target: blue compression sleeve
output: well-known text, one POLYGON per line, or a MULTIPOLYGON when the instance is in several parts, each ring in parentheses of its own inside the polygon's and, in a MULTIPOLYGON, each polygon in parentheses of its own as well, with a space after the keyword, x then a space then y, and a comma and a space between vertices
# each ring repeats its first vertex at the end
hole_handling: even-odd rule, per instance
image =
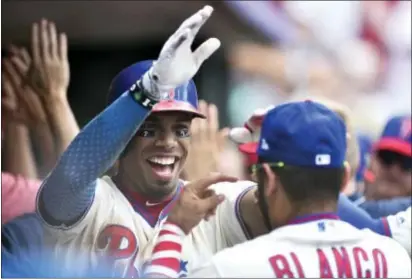
POLYGON ((365 211, 361 208, 357 206, 344 195, 342 193, 339 197, 338 210, 338 214, 341 219, 351 224, 355 227, 359 229, 363 229, 367 228, 379 234, 383 235, 387 235, 387 231, 383 223, 380 219, 374 219, 365 211))
POLYGON ((396 214, 397 213, 406 210, 411 204, 411 197, 406 197, 402 198, 395 198, 387 200, 367 201, 363 202, 358 206, 367 212, 374 218, 378 218, 396 214))
POLYGON ((145 119, 151 111, 139 104, 126 92, 84 127, 61 157, 57 165, 43 183, 39 200, 39 212, 45 221, 53 225, 58 226, 67 222, 75 222, 83 216, 92 203, 95 191, 97 179, 101 176, 112 166, 145 119))

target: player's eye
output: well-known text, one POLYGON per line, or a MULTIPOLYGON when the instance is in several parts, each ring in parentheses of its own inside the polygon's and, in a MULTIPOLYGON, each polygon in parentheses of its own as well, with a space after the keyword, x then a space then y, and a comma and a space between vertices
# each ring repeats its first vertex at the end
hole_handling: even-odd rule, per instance
POLYGON ((137 135, 141 137, 154 137, 155 135, 155 131, 154 129, 142 128, 138 130, 137 135))
POLYGON ((187 127, 180 127, 176 129, 176 136, 180 138, 182 138, 189 137, 190 135, 190 129, 187 127))

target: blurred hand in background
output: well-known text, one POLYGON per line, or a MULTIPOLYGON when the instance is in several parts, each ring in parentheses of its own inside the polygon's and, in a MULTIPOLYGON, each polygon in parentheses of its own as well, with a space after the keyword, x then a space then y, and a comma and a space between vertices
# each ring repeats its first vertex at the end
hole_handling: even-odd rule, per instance
POLYGON ((32 42, 31 42, 33 61, 29 78, 33 87, 40 93, 49 95, 49 98, 56 98, 66 97, 68 87, 70 79, 70 71, 69 69, 67 39, 66 35, 63 33, 58 34, 55 24, 44 19, 39 23, 34 23, 32 26, 32 42))
POLYGON ((70 74, 68 56, 68 41, 65 33, 58 33, 54 23, 43 18, 40 23, 33 23, 31 37, 32 61, 28 76, 28 82, 33 89, 38 93, 44 105, 46 113, 49 119, 51 129, 54 135, 56 150, 56 154, 61 154, 67 147, 79 131, 78 125, 71 109, 67 98, 67 94, 70 78, 70 74))
POLYGON ((228 133, 228 129, 226 128, 219 130, 219 116, 217 107, 213 104, 209 104, 203 100, 199 102, 199 110, 202 114, 206 115, 207 119, 201 119, 199 118, 193 119, 191 129, 191 150, 187 159, 183 173, 183 178, 188 181, 191 181, 199 179, 208 175, 212 172, 218 172, 221 158, 221 152, 223 151, 226 141, 228 133))
POLYGON ((29 55, 25 49, 12 46, 10 49, 12 54, 12 58, 5 58, 3 61, 2 86, 3 86, 2 103, 3 116, 7 122, 13 122, 30 126, 37 126, 37 124, 46 122, 46 117, 45 112, 37 95, 26 83, 26 76, 30 61, 29 55))

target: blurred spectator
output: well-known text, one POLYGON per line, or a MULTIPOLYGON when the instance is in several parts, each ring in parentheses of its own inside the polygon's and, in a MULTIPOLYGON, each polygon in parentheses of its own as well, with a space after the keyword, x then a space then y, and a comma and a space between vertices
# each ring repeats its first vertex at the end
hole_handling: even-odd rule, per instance
POLYGON ((412 155, 411 138, 411 116, 404 116, 402 117, 393 117, 387 124, 380 138, 372 151, 369 169, 366 170, 364 184, 364 196, 357 199, 355 203, 369 213, 371 217, 378 218, 397 213, 407 209, 411 204, 412 155))
POLYGON ((67 40, 64 34, 57 34, 54 24, 43 20, 40 27, 37 23, 33 24, 31 48, 32 46, 32 58, 24 48, 11 47, 9 56, 3 60, 2 86, 3 90, 2 102, 3 122, 2 138, 3 142, 2 155, 6 173, 2 173, 2 223, 7 222, 13 218, 25 213, 34 212, 35 199, 40 183, 39 179, 53 167, 58 157, 67 147, 79 130, 78 126, 67 100, 67 89, 69 81, 69 69, 67 55, 67 40), (31 139, 37 145, 41 161, 38 169, 30 145, 31 139))
MULTIPOLYGON (((32 92, 28 92, 23 86, 21 77, 12 64, 9 58, 3 59, 2 88, 2 116, 3 122, 2 129, 2 157, 4 165, 2 175, 2 224, 17 216, 25 213, 34 211, 35 197, 40 184, 35 160, 31 148, 30 133, 29 128, 34 128, 33 132, 44 130, 39 127, 45 125, 45 114, 36 95, 32 92)), ((50 137, 46 132, 43 136, 46 142, 50 137)))
MULTIPOLYGON (((242 43, 235 46, 229 54, 232 66, 238 71, 270 80, 271 85, 267 86, 258 79, 239 81, 232 95, 239 95, 234 103, 239 104, 245 96, 239 93, 243 89, 253 96, 260 96, 261 104, 247 103, 248 114, 258 107, 264 106, 264 101, 270 100, 276 103, 285 101, 292 96, 300 96, 315 95, 331 98, 350 107, 353 113, 355 129, 373 137, 377 136, 381 127, 389 117, 396 114, 409 112, 411 101, 410 56, 411 16, 410 1, 341 1, 337 2, 319 1, 265 1, 265 4, 259 3, 260 9, 273 10, 273 14, 282 12, 287 16, 277 17, 279 21, 289 20, 289 24, 283 24, 283 29, 272 27, 273 31, 290 34, 269 37, 273 39, 285 39, 277 42, 276 46, 265 46, 253 43, 242 43)), ((249 11, 242 7, 242 14, 253 18, 257 6, 249 11)), ((240 6, 253 5, 252 1, 246 1, 240 6)), ((265 30, 270 27, 262 24, 256 26, 265 30)), ((239 114, 233 109, 232 114, 239 114)), ((262 13, 267 16, 269 12, 262 13)))
POLYGON ((371 165, 371 170, 375 176, 375 181, 372 186, 365 189, 365 198, 368 200, 375 200, 398 197, 409 197, 412 193, 412 153, 411 116, 403 116, 401 117, 395 117, 389 120, 384 129, 381 136, 374 149, 371 165))

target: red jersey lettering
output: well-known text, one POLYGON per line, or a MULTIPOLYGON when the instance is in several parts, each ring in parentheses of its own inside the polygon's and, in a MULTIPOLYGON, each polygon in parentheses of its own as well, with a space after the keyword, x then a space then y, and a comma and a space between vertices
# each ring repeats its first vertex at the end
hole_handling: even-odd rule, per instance
POLYGON ((388 274, 387 260, 383 252, 377 248, 367 252, 364 248, 359 247, 355 247, 351 250, 349 250, 345 247, 332 247, 331 250, 327 249, 317 249, 317 253, 319 264, 319 273, 321 278, 354 278, 352 277, 361 278, 387 278, 388 274))
POLYGON ((387 261, 385 256, 383 252, 379 249, 373 249, 372 253, 374 265, 375 267, 375 274, 374 278, 388 278, 388 270, 387 261))
POLYGON ((352 268, 350 263, 350 259, 346 248, 344 247, 340 247, 340 249, 333 247, 332 250, 336 263, 339 278, 352 278, 352 268))
POLYGON ((291 260, 291 264, 289 264, 288 260, 285 256, 280 254, 272 256, 269 260, 271 266, 277 278, 303 278, 304 276, 303 270, 300 262, 298 258, 294 252, 290 253, 291 260), (293 266, 297 273, 296 275, 291 269, 293 266))
POLYGON ((365 266, 368 262, 368 256, 366 252, 363 248, 359 247, 355 247, 354 249, 353 247, 353 256, 354 256, 357 278, 371 278, 371 270, 365 267, 365 266))
POLYGON ((112 262, 110 263, 113 267, 115 274, 121 275, 134 278, 138 276, 138 270, 134 266, 134 262, 136 258, 138 250, 138 245, 136 237, 130 229, 126 227, 119 225, 109 225, 102 230, 99 235, 97 245, 98 249, 105 250, 109 256, 112 262), (120 260, 125 260, 124 262, 120 260))
POLYGON ((333 277, 329 261, 324 252, 322 249, 317 249, 317 252, 319 264, 320 278, 333 278, 333 277))

